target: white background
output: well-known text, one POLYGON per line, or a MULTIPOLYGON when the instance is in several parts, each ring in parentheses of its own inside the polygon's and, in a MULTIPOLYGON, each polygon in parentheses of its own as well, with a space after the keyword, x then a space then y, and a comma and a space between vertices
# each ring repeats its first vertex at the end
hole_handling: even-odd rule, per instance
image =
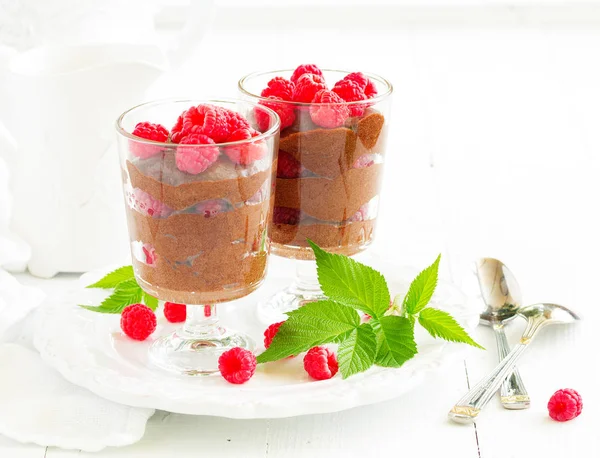
MULTIPOLYGON (((179 73, 167 75, 153 89, 150 97, 235 95, 237 79, 252 70, 293 67, 302 63, 378 73, 393 81, 395 96, 379 228, 372 254, 421 267, 431 262, 439 252, 444 252, 444 272, 470 292, 474 292, 470 264, 475 257, 489 255, 503 259, 517 275, 527 302, 550 301, 570 306, 586 318, 579 328, 546 330, 519 366, 534 403, 528 412, 509 412, 492 403, 475 429, 447 423, 446 412, 467 388, 467 376, 472 384, 494 365, 495 352, 472 352, 468 360, 397 401, 335 414, 271 421, 244 421, 159 414, 149 424, 145 439, 135 446, 99 453, 101 457, 230 456, 258 457, 347 456, 441 456, 467 458, 598 456, 598 350, 592 340, 598 305, 600 165, 600 3, 591 0, 583 2, 536 1, 524 2, 431 0, 393 2, 299 1, 261 1, 223 0, 218 3, 211 26, 192 60, 179 73), (584 414, 572 423, 560 424, 548 420, 544 405, 556 388, 577 388, 584 397, 584 414)), ((59 458, 79 455, 75 452, 20 445, 0 437, 0 458, 59 458)), ((164 27, 176 27, 182 11, 172 10, 162 18, 164 27)), ((55 292, 73 279, 65 276, 41 285, 55 292)), ((478 329, 477 338, 490 349, 494 345, 487 329, 478 329)), ((516 324, 510 332, 513 342, 522 328, 516 324)), ((23 282, 41 284, 23 275, 23 282)))

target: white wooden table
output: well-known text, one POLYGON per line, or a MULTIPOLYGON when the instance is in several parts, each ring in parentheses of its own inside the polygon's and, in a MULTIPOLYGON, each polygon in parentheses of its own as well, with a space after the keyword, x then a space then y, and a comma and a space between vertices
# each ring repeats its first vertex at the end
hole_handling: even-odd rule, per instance
MULTIPOLYGON (((526 302, 551 301, 568 305, 585 317, 579 327, 546 329, 524 357, 519 367, 533 401, 529 411, 508 412, 493 400, 475 427, 454 425, 446 419, 446 412, 465 391, 496 364, 492 332, 480 327, 474 337, 491 351, 470 351, 468 358, 396 401, 331 414, 272 420, 237 420, 158 413, 149 421, 145 438, 135 446, 98 452, 96 457, 306 457, 391 456, 469 458, 600 457, 599 372, 594 318, 600 318, 597 290, 600 257, 598 205, 600 198, 600 113, 599 14, 593 3, 575 8, 572 15, 552 8, 500 9, 498 15, 485 9, 461 10, 461 14, 416 8, 392 11, 397 16, 380 20, 366 14, 362 22, 352 15, 342 25, 319 19, 315 29, 301 26, 311 12, 298 7, 293 18, 281 19, 247 8, 222 8, 193 61, 180 74, 168 76, 155 87, 153 96, 235 94, 236 81, 244 72, 264 68, 290 67, 308 62, 385 74, 395 85, 396 96, 378 236, 371 252, 394 258, 401 263, 424 267, 440 251, 445 253, 445 272, 470 293, 474 292, 467 261, 486 254, 504 259, 520 281, 526 302), (575 387, 584 397, 584 412, 576 421, 560 424, 547 418, 546 403, 556 388, 575 387)), ((0 437, 0 458, 62 458, 92 454, 21 444, 0 437)), ((46 282, 21 274, 20 280, 57 293, 74 279, 66 275, 46 282)), ((509 339, 515 342, 523 323, 510 326, 509 339)))

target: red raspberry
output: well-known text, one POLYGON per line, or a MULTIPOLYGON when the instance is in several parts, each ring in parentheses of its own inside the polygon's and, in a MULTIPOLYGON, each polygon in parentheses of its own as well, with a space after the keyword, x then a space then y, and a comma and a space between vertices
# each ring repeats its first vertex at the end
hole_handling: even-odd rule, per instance
POLYGON ((298 80, 302 75, 306 74, 310 74, 317 75, 323 77, 322 71, 314 64, 304 64, 306 65, 301 65, 296 68, 292 75, 290 79, 292 83, 296 84, 298 80))
MULTIPOLYGON (((135 127, 132 133, 132 135, 149 140, 160 142, 168 142, 169 132, 163 125, 146 122, 140 122, 135 127)), ((130 147, 131 151, 134 156, 144 159, 154 156, 162 151, 162 147, 157 145, 151 145, 130 141, 130 147)))
POLYGON ((175 143, 179 143, 181 139, 185 134, 183 132, 183 120, 184 116, 187 112, 188 111, 184 111, 178 118, 175 124, 171 129, 170 135, 171 141, 175 143))
POLYGON ((165 302, 164 306, 163 311, 165 317, 169 322, 174 323, 185 322, 187 313, 186 310, 186 305, 177 303, 169 302, 165 302))
POLYGON ((377 95, 377 91, 376 87, 372 81, 361 72, 355 72, 347 75, 342 79, 347 80, 353 81, 358 84, 368 98, 372 98, 377 95))
POLYGON ((270 325, 264 332, 264 344, 265 348, 269 348, 274 337, 277 333, 280 327, 283 323, 283 321, 281 322, 275 323, 270 325))
POLYGON ((320 90, 315 96, 313 100, 313 105, 310 106, 310 113, 312 121, 319 126, 327 128, 333 128, 341 126, 350 115, 350 110, 342 98, 334 92, 327 90, 320 90))
POLYGON ((338 371, 338 364, 336 356, 332 351, 325 347, 318 346, 310 349, 304 357, 304 367, 309 376, 317 380, 324 380, 332 378, 338 371))
POLYGON ((229 382, 235 384, 242 384, 248 381, 254 374, 256 367, 256 358, 254 354, 248 350, 239 347, 235 347, 225 352, 219 357, 218 364, 221 375, 229 382))
MULTIPOLYGON (((226 155, 235 163, 243 165, 248 165, 253 162, 261 159, 265 157, 267 153, 267 146, 265 141, 248 142, 238 145, 226 146, 222 148, 225 155, 226 155)), ((237 130, 230 135, 227 140, 229 142, 248 140, 254 137, 254 132, 250 129, 243 128, 237 130)))
POLYGON ((156 263, 157 257, 156 252, 153 246, 147 243, 142 245, 142 249, 144 256, 144 261, 146 265, 152 266, 156 263))
MULTIPOLYGON (((296 118, 293 105, 286 103, 280 97, 270 96, 266 98, 270 101, 264 101, 258 102, 262 105, 273 110, 279 115, 281 124, 280 128, 283 129, 292 125, 296 118)), ((255 109, 255 117, 257 126, 260 131, 266 131, 269 127, 269 116, 263 111, 259 109, 255 109)))
POLYGON ((277 76, 269 81, 266 88, 261 92, 261 96, 264 97, 274 96, 286 101, 292 101, 295 84, 288 80, 282 77, 277 76))
POLYGON ((229 130, 228 117, 222 108, 210 105, 199 105, 196 107, 192 107, 185 111, 178 119, 171 132, 171 140, 176 143, 181 143, 182 139, 192 133, 201 134, 208 136, 216 143, 224 142, 229 134, 229 130))
MULTIPOLYGON (((336 83, 332 90, 334 92, 340 96, 345 102, 356 102, 365 100, 367 98, 360 86, 355 82, 351 80, 341 80, 336 83)), ((350 116, 356 117, 363 115, 366 108, 366 104, 349 104, 350 116)))
POLYGON ((120 322, 121 328, 126 335, 135 340, 144 341, 156 328, 157 322, 155 314, 150 308, 145 305, 139 303, 126 306, 122 312, 120 322))
POLYGON ((150 194, 138 188, 136 188, 131 191, 126 191, 126 197, 128 205, 130 208, 143 214, 143 215, 158 218, 165 218, 171 215, 173 211, 170 207, 158 200, 153 198, 150 194))
POLYGON ((370 99, 376 96, 378 92, 376 87, 374 83, 369 79, 367 85, 364 90, 366 96, 370 99))
POLYGON ((370 154, 366 154, 361 156, 354 162, 352 168, 364 168, 369 167, 375 164, 375 155, 370 154))
POLYGON ((213 217, 220 213, 222 213, 230 210, 230 204, 226 200, 220 199, 215 199, 202 202, 196 204, 195 208, 198 213, 203 214, 207 218, 213 217))
POLYGON ((196 133, 194 134, 189 134, 182 138, 176 152, 176 164, 179 170, 192 174, 197 174, 202 172, 209 168, 217 159, 219 155, 219 148, 215 146, 192 147, 183 145, 213 145, 215 142, 206 135, 196 133))
POLYGON ((241 128, 246 128, 250 129, 250 123, 239 113, 232 110, 229 110, 222 108, 224 116, 227 118, 228 130, 231 133, 241 128))
POLYGON ((364 92, 365 89, 368 84, 369 80, 362 72, 352 72, 354 73, 350 73, 344 77, 342 81, 347 80, 355 82, 360 88, 364 92))
POLYGON ((550 399, 548 403, 548 409, 550 417, 555 420, 562 422, 572 420, 581 414, 583 404, 582 399, 578 392, 572 389, 562 389, 555 392, 550 399))
POLYGON ((291 155, 285 151, 279 150, 278 156, 277 169, 277 178, 286 178, 288 179, 300 177, 305 171, 305 170, 301 163, 298 161, 291 155))
POLYGON ((322 90, 328 90, 324 79, 318 75, 308 73, 303 75, 297 80, 293 96, 293 100, 297 102, 310 103, 312 102, 318 92, 322 90))
POLYGON ((286 207, 274 207, 273 212, 273 222, 276 224, 282 224, 295 225, 299 224, 301 218, 301 214, 299 209, 295 209, 286 207))

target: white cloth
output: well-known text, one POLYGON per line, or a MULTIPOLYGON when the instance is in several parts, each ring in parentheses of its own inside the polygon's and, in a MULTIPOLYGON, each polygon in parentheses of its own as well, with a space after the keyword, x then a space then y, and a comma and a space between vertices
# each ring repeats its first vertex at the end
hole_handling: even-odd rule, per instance
POLYGON ((107 401, 67 382, 54 370, 45 365, 37 353, 19 345, 10 343, 0 345, 0 365, 3 374, 0 378, 0 433, 21 442, 30 442, 45 446, 53 446, 69 449, 79 449, 90 452, 98 451, 108 446, 122 446, 134 443, 141 439, 145 431, 146 422, 154 413, 153 409, 134 408, 107 401))
POLYGON ((17 323, 27 316, 29 312, 39 305, 44 298, 44 294, 38 288, 26 287, 22 285, 10 274, 0 269, 0 341, 9 328, 17 323))
POLYGON ((100 450, 108 446, 125 446, 139 441, 144 434, 147 421, 154 413, 153 409, 135 408, 114 403, 101 398, 64 380, 57 371, 45 364, 38 353, 33 349, 32 341, 35 317, 35 308, 43 302, 45 295, 39 288, 23 286, 10 274, 0 269, 0 343, 0 392, 0 434, 20 442, 71 449, 78 449, 91 452, 100 450))

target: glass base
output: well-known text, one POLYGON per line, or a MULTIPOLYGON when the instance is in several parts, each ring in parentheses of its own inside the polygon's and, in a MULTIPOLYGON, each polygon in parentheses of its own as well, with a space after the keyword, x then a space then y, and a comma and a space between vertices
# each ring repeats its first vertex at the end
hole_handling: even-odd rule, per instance
POLYGON ((156 339, 149 349, 149 359, 155 365, 165 370, 182 375, 208 375, 218 372, 218 360, 222 353, 237 346, 254 352, 255 346, 254 341, 247 335, 219 326, 216 314, 216 305, 199 306, 193 305, 188 305, 186 322, 182 328, 169 335, 156 339))
POLYGON ((283 289, 279 291, 265 301, 258 304, 257 309, 257 314, 260 321, 264 323, 269 324, 285 320, 287 317, 285 314, 298 308, 307 303, 327 299, 319 286, 316 269, 316 263, 313 261, 296 261, 296 277, 293 282, 283 289))
POLYGON ((254 351, 255 345, 251 338, 244 334, 225 331, 219 337, 205 338, 199 338, 189 335, 184 331, 180 330, 156 340, 149 349, 150 360, 155 365, 165 370, 183 375, 209 375, 219 371, 218 366, 218 360, 222 353, 234 347, 239 347, 254 351))

